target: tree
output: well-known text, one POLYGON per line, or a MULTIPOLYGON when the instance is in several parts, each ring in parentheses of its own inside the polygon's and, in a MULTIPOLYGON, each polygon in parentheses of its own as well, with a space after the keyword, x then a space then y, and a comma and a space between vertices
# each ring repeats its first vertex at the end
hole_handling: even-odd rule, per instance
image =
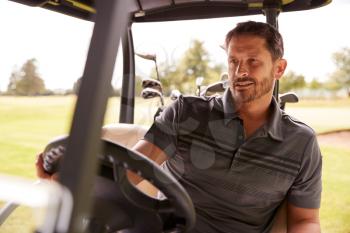
POLYGON ((310 89, 315 90, 322 88, 322 86, 323 86, 321 82, 320 82, 315 78, 314 77, 308 85, 310 89))
POLYGON ((332 57, 334 62, 336 66, 336 70, 331 76, 331 80, 336 84, 337 88, 345 88, 350 98, 350 48, 344 48, 339 51, 334 53, 332 57))
POLYGON ((305 77, 302 75, 294 73, 296 72, 290 71, 288 73, 284 75, 280 81, 280 86, 279 84, 280 92, 282 93, 290 91, 304 88, 306 86, 305 77))
POLYGON ((30 59, 26 62, 24 64, 19 71, 15 69, 11 74, 7 92, 10 94, 17 95, 37 95, 44 94, 45 92, 45 85, 43 80, 40 76, 37 71, 37 63, 36 59, 32 58, 33 59, 30 59))
MULTIPOLYGON (((204 77, 203 85, 207 85, 213 82, 219 81, 220 75, 226 67, 222 64, 214 64, 210 59, 209 55, 207 51, 204 47, 204 43, 198 40, 193 40, 189 48, 180 59, 178 63, 172 64, 165 62, 159 64, 160 77, 164 90, 165 94, 169 94, 172 89, 177 89, 184 93, 194 94, 196 89, 195 83, 196 77, 204 77)), ((156 77, 155 69, 153 69, 151 73, 151 77, 156 77)))
POLYGON ((12 72, 10 77, 9 82, 7 89, 7 93, 11 95, 16 95, 16 88, 17 84, 20 80, 20 72, 16 69, 18 68, 14 68, 12 72))

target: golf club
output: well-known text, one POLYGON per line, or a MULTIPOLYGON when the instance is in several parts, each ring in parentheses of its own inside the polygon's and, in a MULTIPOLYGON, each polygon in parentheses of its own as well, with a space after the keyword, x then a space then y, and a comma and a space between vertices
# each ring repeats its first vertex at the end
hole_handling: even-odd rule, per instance
POLYGON ((288 93, 279 94, 279 102, 281 109, 283 109, 284 111, 286 103, 297 103, 299 100, 298 96, 293 92, 286 92, 288 93))
POLYGON ((155 67, 157 76, 157 80, 160 81, 160 78, 158 70, 157 61, 156 54, 148 54, 134 53, 141 58, 145 59, 146 60, 150 60, 154 62, 155 63, 155 67))
POLYGON ((143 90, 145 88, 152 88, 157 90, 161 92, 162 93, 163 93, 162 86, 161 82, 157 80, 149 78, 146 78, 142 80, 142 86, 143 90))
POLYGON ((161 101, 161 105, 163 108, 164 104, 164 100, 163 95, 159 90, 152 88, 148 87, 144 89, 143 89, 141 93, 142 98, 147 99, 158 97, 159 97, 161 101))
POLYGON ((222 92, 227 88, 228 82, 229 81, 218 81, 220 82, 216 82, 212 84, 211 84, 204 89, 200 94, 200 96, 205 96, 208 94, 206 93, 213 92, 222 92))
POLYGON ((170 95, 170 99, 174 101, 175 100, 177 99, 182 95, 180 91, 176 89, 174 90, 172 90, 170 95))
POLYGON ((195 82, 196 82, 197 91, 197 95, 200 96, 202 83, 204 79, 204 77, 197 77, 195 82))

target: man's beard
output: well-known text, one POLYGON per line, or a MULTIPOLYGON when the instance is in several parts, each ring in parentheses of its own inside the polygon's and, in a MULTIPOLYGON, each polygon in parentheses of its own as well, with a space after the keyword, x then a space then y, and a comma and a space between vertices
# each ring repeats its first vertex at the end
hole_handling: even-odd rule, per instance
POLYGON ((257 80, 251 77, 237 78, 232 82, 231 81, 230 87, 232 94, 233 97, 236 103, 249 103, 255 100, 260 98, 270 92, 274 86, 274 81, 272 71, 269 77, 264 77, 261 81, 257 81, 257 80), (237 82, 253 82, 253 87, 251 87, 247 90, 245 90, 241 92, 237 91, 235 91, 235 86, 237 82))

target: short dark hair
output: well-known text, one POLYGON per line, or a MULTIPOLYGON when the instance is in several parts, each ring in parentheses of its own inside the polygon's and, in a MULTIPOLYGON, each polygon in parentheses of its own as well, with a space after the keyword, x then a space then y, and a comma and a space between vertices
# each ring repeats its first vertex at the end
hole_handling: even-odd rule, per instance
POLYGON ((281 35, 276 28, 266 23, 260 22, 250 21, 238 23, 236 27, 227 33, 225 41, 225 47, 227 51, 230 42, 232 38, 238 36, 243 35, 247 35, 258 36, 265 39, 267 48, 270 52, 273 60, 280 58, 282 58, 284 53, 283 40, 281 35))

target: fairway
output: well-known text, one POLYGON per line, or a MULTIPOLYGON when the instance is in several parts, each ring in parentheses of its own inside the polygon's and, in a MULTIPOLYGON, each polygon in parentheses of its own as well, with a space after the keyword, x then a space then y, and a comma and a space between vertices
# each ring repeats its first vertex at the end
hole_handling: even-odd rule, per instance
MULTIPOLYGON (((75 96, 54 97, 0 97, 0 174, 15 175, 35 180, 34 162, 36 156, 52 138, 69 132, 70 125, 75 103, 75 96)), ((350 227, 350 149, 320 144, 323 156, 323 192, 321 213, 322 233, 350 233, 350 227)), ((288 105, 286 111, 313 127, 318 132, 322 132, 346 128, 350 129, 350 100, 332 101, 303 101, 297 104, 288 105)), ((29 233, 32 226, 32 221, 35 221, 35 215, 32 210, 22 207, 16 211, 0 229, 0 233, 29 233)), ((158 100, 144 100, 138 97, 136 104, 135 123, 149 126, 152 122, 153 116, 157 108, 158 100)), ((119 107, 119 98, 110 98, 105 118, 105 124, 118 121, 119 107)))
POLYGON ((350 99, 346 100, 322 101, 306 100, 299 102, 301 103, 287 105, 286 112, 300 120, 306 123, 314 129, 319 133, 342 129, 350 129, 350 99))

